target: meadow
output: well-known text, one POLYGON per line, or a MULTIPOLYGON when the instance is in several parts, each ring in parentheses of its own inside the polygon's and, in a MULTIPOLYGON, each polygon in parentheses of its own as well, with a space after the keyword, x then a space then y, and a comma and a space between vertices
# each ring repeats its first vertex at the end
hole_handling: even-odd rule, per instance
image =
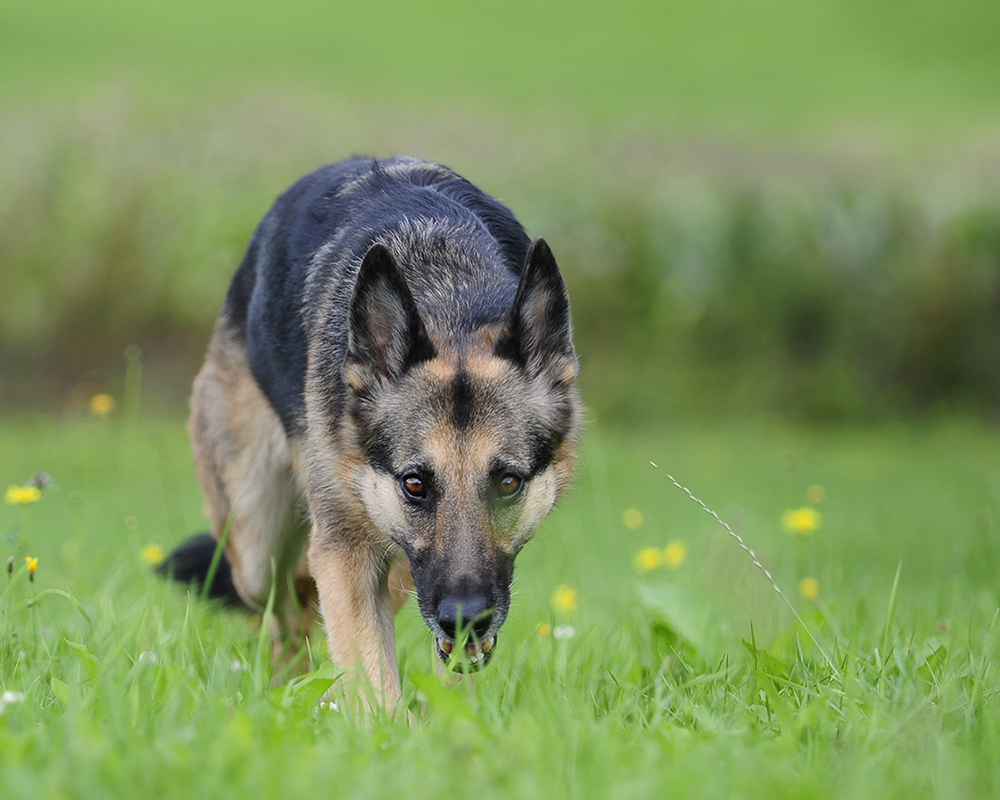
POLYGON ((0 0, 0 492, 0 676, 0 797, 378 797, 983 798, 1000 796, 1000 184, 1000 6, 993 0, 861 0, 657 2, 472 4, 291 0, 277 9, 222 0, 160 4, 0 0), (415 155, 445 162, 509 204, 529 230, 552 244, 571 292, 588 421, 576 485, 519 558, 512 608, 488 670, 448 687, 437 674, 430 636, 411 603, 397 621, 407 711, 360 722, 317 706, 335 674, 318 628, 304 678, 276 672, 259 617, 222 611, 152 574, 164 551, 205 526, 182 419, 185 400, 229 279, 255 225, 279 191, 311 168, 359 152, 415 155), (670 481, 669 474, 703 501, 760 557, 783 597, 728 530, 670 481))
POLYGON ((945 133, 967 133, 996 123, 992 100, 1000 73, 995 53, 1000 44, 1000 11, 991 0, 957 0, 946 7, 928 0, 818 0, 807 5, 784 0, 747 4, 726 0, 702 2, 623 0, 613 5, 587 0, 574 4, 513 0, 500 9, 461 7, 448 0, 431 0, 416 9, 402 0, 378 0, 364 5, 316 0, 290 0, 278 11, 267 4, 239 5, 229 0, 180 0, 168 6, 97 0, 82 8, 52 0, 28 4, 2 0, 0 36, 0 97, 39 102, 85 96, 110 86, 132 86, 159 103, 209 96, 214 102, 246 92, 322 90, 313 101, 329 103, 331 94, 357 104, 380 104, 408 115, 420 107, 479 113, 505 108, 529 126, 536 116, 555 115, 613 130, 632 125, 668 124, 673 131, 753 134, 788 141, 804 134, 813 139, 848 134, 917 141, 945 133))
POLYGON ((200 504, 181 418, 144 418, 124 408, 108 416, 53 422, 28 416, 0 427, 4 480, 21 484, 43 469, 53 482, 35 503, 0 506, 1 554, 14 560, 2 592, 0 763, 5 798, 235 796, 434 797, 666 796, 689 797, 991 797, 1000 791, 1000 597, 998 593, 1000 492, 997 431, 973 423, 816 431, 766 423, 696 426, 641 432, 591 426, 576 487, 520 557, 512 610, 492 664, 474 681, 446 687, 434 669, 431 640, 412 604, 398 618, 405 700, 413 722, 381 717, 362 724, 316 706, 334 673, 325 659, 322 633, 313 638, 312 673, 277 688, 258 619, 218 609, 151 574, 151 560, 201 525, 200 504), (799 623, 729 533, 667 480, 668 471, 712 506, 757 551, 807 628, 799 623))

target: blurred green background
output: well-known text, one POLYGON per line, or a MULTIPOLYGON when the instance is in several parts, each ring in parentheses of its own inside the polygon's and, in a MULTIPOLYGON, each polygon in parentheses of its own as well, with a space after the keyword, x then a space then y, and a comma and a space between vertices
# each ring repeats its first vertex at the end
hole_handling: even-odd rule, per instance
POLYGON ((120 391, 124 348, 137 343, 144 353, 147 405, 181 409, 224 292, 253 228, 276 195, 305 171, 356 153, 409 154, 442 161, 510 204, 531 232, 550 240, 571 288, 586 402, 601 421, 644 423, 692 416, 769 416, 816 422, 954 415, 994 418, 1000 403, 1000 5, 994 0, 861 0, 660 2, 344 3, 303 0, 272 5, 188 0, 159 4, 106 0, 28 3, 0 0, 0 401, 6 409, 80 409, 95 391, 120 391))

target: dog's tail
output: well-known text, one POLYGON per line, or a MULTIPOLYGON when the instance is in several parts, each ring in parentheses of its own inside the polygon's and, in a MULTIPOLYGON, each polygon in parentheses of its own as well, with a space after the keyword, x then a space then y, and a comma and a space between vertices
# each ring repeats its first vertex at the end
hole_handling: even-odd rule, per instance
MULTIPOLYGON (((216 557, 217 541, 210 533, 204 532, 185 541, 169 554, 165 560, 156 568, 156 572, 162 576, 183 583, 193 584, 198 591, 205 591, 205 585, 209 579, 213 561, 216 557)), ((231 567, 224 552, 219 554, 214 573, 205 593, 210 598, 218 600, 228 607, 249 610, 240 597, 233 582, 231 567)))

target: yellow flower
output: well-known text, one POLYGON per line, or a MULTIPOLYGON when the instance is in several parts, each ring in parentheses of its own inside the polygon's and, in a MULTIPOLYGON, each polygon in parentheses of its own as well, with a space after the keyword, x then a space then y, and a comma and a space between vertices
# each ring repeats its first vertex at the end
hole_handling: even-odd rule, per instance
POLYGON ((30 575, 37 571, 38 565, 38 557, 25 557, 25 561, 27 565, 27 570, 30 575))
POLYGON ((578 595, 575 589, 567 585, 560 585, 555 591, 551 598, 551 606, 558 612, 566 613, 575 610, 579 604, 579 600, 578 595))
POLYGON ((809 536, 821 526, 822 519, 820 512, 813 508, 806 507, 798 509, 785 511, 782 517, 782 524, 789 535, 809 536))
POLYGON ((825 498, 825 490, 823 486, 817 484, 809 487, 807 491, 807 498, 810 503, 814 505, 818 505, 824 502, 825 498))
POLYGON ((634 531, 642 527, 644 523, 644 516, 640 510, 630 507, 623 512, 623 522, 627 528, 634 531))
POLYGON ((33 503, 42 498, 42 491, 36 486, 29 486, 19 487, 15 485, 10 485, 7 490, 5 496, 5 503, 9 505, 21 505, 33 503))
POLYGON ((162 546, 151 542, 142 548, 141 555, 144 561, 152 566, 156 566, 162 563, 165 557, 165 552, 162 546))
POLYGON ((544 637, 549 637, 552 633, 552 628, 550 624, 543 622, 539 622, 536 627, 536 632, 539 636, 544 637))
POLYGON ((90 411, 92 415, 102 417, 109 415, 114 409, 116 404, 114 399, 111 395, 101 393, 92 397, 90 401, 90 411))
POLYGON ((665 565, 671 568, 678 568, 685 563, 687 555, 687 550, 683 541, 679 540, 673 540, 667 544, 663 551, 663 561, 665 565))
POLYGON ((637 552, 634 561, 634 565, 636 570, 641 573, 645 573, 658 568, 663 565, 664 561, 663 553, 659 548, 653 547, 647 547, 637 552))
POLYGON ((814 601, 819 598, 820 590, 819 583, 817 579, 810 577, 806 577, 799 582, 799 592, 806 600, 814 601))

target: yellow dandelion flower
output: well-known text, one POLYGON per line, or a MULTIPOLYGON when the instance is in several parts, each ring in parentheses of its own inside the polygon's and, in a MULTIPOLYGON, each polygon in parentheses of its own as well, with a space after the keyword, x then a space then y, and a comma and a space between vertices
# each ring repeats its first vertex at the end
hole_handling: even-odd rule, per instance
POLYGON ((543 622, 539 622, 536 626, 536 634, 542 637, 549 637, 552 633, 552 628, 550 624, 543 622))
POLYGON ((825 498, 825 490, 823 486, 817 484, 809 487, 807 491, 807 498, 810 503, 814 505, 818 505, 824 502, 825 498))
POLYGON ((635 569, 640 573, 645 573, 656 569, 662 566, 664 562, 663 553, 659 548, 653 547, 646 547, 637 552, 634 561, 635 569))
POLYGON ((808 536, 821 527, 822 519, 820 512, 813 508, 804 507, 797 509, 785 511, 782 517, 782 524, 788 534, 793 535, 808 536))
POLYGON ((663 551, 663 561, 667 567, 674 568, 678 568, 685 563, 687 556, 687 551, 686 546, 682 540, 673 540, 667 544, 663 551))
POLYGON ((551 605, 557 612, 566 613, 575 610, 579 604, 578 592, 573 588, 567 585, 560 585, 555 591, 551 598, 551 605))
POLYGON ((38 557, 25 557, 25 561, 27 566, 27 570, 30 575, 37 571, 38 565, 38 557))
POLYGON ((90 401, 90 411, 92 415, 100 417, 108 416, 114 409, 116 404, 114 398, 108 394, 101 393, 93 396, 90 401))
POLYGON ((165 558, 165 553, 164 549, 161 545, 154 543, 150 543, 143 547, 141 551, 141 556, 144 561, 152 566, 156 566, 162 563, 165 558))
POLYGON ((820 590, 819 583, 817 579, 810 577, 806 577, 801 580, 798 587, 801 595, 807 600, 814 601, 819 598, 820 590))
POLYGON ((14 485, 10 485, 7 490, 5 496, 5 503, 9 505, 23 505, 36 502, 42 498, 42 491, 36 486, 27 486, 21 487, 14 485))
POLYGON ((634 531, 642 527, 644 523, 644 515, 640 510, 630 507, 623 512, 623 522, 626 527, 634 531))

